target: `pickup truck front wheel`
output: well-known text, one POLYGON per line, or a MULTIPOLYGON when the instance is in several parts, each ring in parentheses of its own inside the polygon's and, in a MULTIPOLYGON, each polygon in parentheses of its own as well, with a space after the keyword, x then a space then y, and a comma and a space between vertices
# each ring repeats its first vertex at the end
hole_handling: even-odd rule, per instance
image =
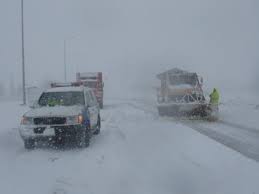
POLYGON ((76 144, 78 148, 82 148, 87 147, 90 145, 90 131, 87 129, 86 129, 82 130, 83 131, 77 133, 76 144))
POLYGON ((34 149, 35 147, 35 141, 32 139, 27 139, 25 140, 24 141, 24 145, 25 149, 29 149, 27 150, 31 149, 34 149))
POLYGON ((101 127, 101 119, 99 114, 98 119, 98 120, 95 132, 92 134, 97 135, 100 133, 101 127))

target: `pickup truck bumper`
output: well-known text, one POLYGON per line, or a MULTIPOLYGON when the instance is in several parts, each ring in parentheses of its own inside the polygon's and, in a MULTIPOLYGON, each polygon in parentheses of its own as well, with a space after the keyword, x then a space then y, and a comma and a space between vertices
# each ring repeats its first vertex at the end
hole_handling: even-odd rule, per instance
POLYGON ((42 140, 51 140, 55 138, 61 137, 62 138, 71 138, 73 137, 84 129, 84 126, 80 124, 76 124, 78 125, 73 125, 53 126, 45 126, 29 125, 31 126, 25 125, 21 125, 20 129, 19 130, 21 136, 23 140, 29 139, 42 140))

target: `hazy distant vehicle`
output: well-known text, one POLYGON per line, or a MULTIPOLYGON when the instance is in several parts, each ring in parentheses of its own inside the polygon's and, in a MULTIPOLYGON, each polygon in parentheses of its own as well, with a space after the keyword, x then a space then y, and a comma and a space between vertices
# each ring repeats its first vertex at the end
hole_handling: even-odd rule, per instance
POLYGON ((94 93, 99 104, 100 108, 103 108, 103 99, 104 93, 103 88, 104 86, 102 72, 87 72, 83 73, 77 73, 76 76, 76 80, 79 84, 81 82, 83 85, 89 88, 93 89, 94 93))
POLYGON ((168 116, 195 116, 208 117, 211 113, 210 105, 206 100, 202 89, 203 79, 195 73, 185 71, 175 68, 157 75, 157 77, 161 82, 161 86, 158 90, 157 96, 158 104, 158 111, 161 116, 167 115, 168 116))
POLYGON ((34 148, 37 141, 47 140, 46 141, 58 143, 69 141, 75 142, 78 147, 86 147, 89 145, 92 134, 99 134, 101 126, 100 110, 94 94, 93 94, 92 90, 82 86, 78 87, 58 87, 49 89, 42 93, 39 99, 32 109, 23 115, 21 122, 20 134, 24 142, 25 149, 30 149, 34 148))

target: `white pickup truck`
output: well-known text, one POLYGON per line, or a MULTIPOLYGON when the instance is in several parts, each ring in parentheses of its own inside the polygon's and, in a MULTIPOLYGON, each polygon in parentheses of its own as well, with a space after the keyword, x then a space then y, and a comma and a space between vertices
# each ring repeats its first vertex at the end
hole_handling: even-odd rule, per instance
POLYGON ((75 142, 78 147, 86 147, 89 145, 92 134, 100 134, 101 122, 99 106, 95 96, 92 90, 81 85, 80 87, 60 87, 48 89, 42 93, 39 99, 32 109, 23 115, 20 128, 20 134, 24 142, 25 149, 31 149, 35 147, 37 141, 45 140, 49 142, 61 143, 62 142, 71 141, 75 142))

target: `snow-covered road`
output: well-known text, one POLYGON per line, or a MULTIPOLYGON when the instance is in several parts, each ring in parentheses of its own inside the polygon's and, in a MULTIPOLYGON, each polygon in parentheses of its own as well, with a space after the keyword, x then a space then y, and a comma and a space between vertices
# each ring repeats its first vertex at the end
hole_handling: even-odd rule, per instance
POLYGON ((259 163, 249 159, 219 143, 199 133, 181 122, 176 122, 171 120, 158 117, 151 105, 134 100, 110 100, 102 112, 102 133, 92 139, 90 147, 86 149, 75 149, 55 150, 51 148, 41 148, 30 151, 26 151, 20 138, 17 129, 21 115, 27 108, 13 102, 0 102, 1 125, 0 130, 0 155, 1 159, 0 172, 0 192, 7 194, 30 194, 34 193, 51 194, 79 194, 87 193, 98 194, 102 193, 113 194, 140 194, 174 193, 178 194, 227 193, 259 193, 259 163))
MULTIPOLYGON (((209 122, 204 120, 183 118, 178 118, 164 117, 160 119, 162 119, 176 123, 178 123, 191 128, 197 131, 202 134, 207 136, 228 147, 236 151, 249 158, 259 162, 259 122, 258 117, 259 113, 258 109, 255 109, 256 105, 248 101, 240 103, 232 100, 232 103, 225 103, 220 106, 220 117, 219 121, 215 122, 209 122)), ((157 111, 154 105, 153 106, 154 102, 147 103, 146 101, 134 99, 134 103, 128 103, 135 107, 146 112, 152 113, 157 116, 157 111)))
POLYGON ((184 124, 209 137, 238 152, 247 157, 259 162, 259 131, 253 128, 246 127, 223 121, 220 121, 216 123, 209 123, 197 121, 187 122, 189 121, 183 121, 184 124))

